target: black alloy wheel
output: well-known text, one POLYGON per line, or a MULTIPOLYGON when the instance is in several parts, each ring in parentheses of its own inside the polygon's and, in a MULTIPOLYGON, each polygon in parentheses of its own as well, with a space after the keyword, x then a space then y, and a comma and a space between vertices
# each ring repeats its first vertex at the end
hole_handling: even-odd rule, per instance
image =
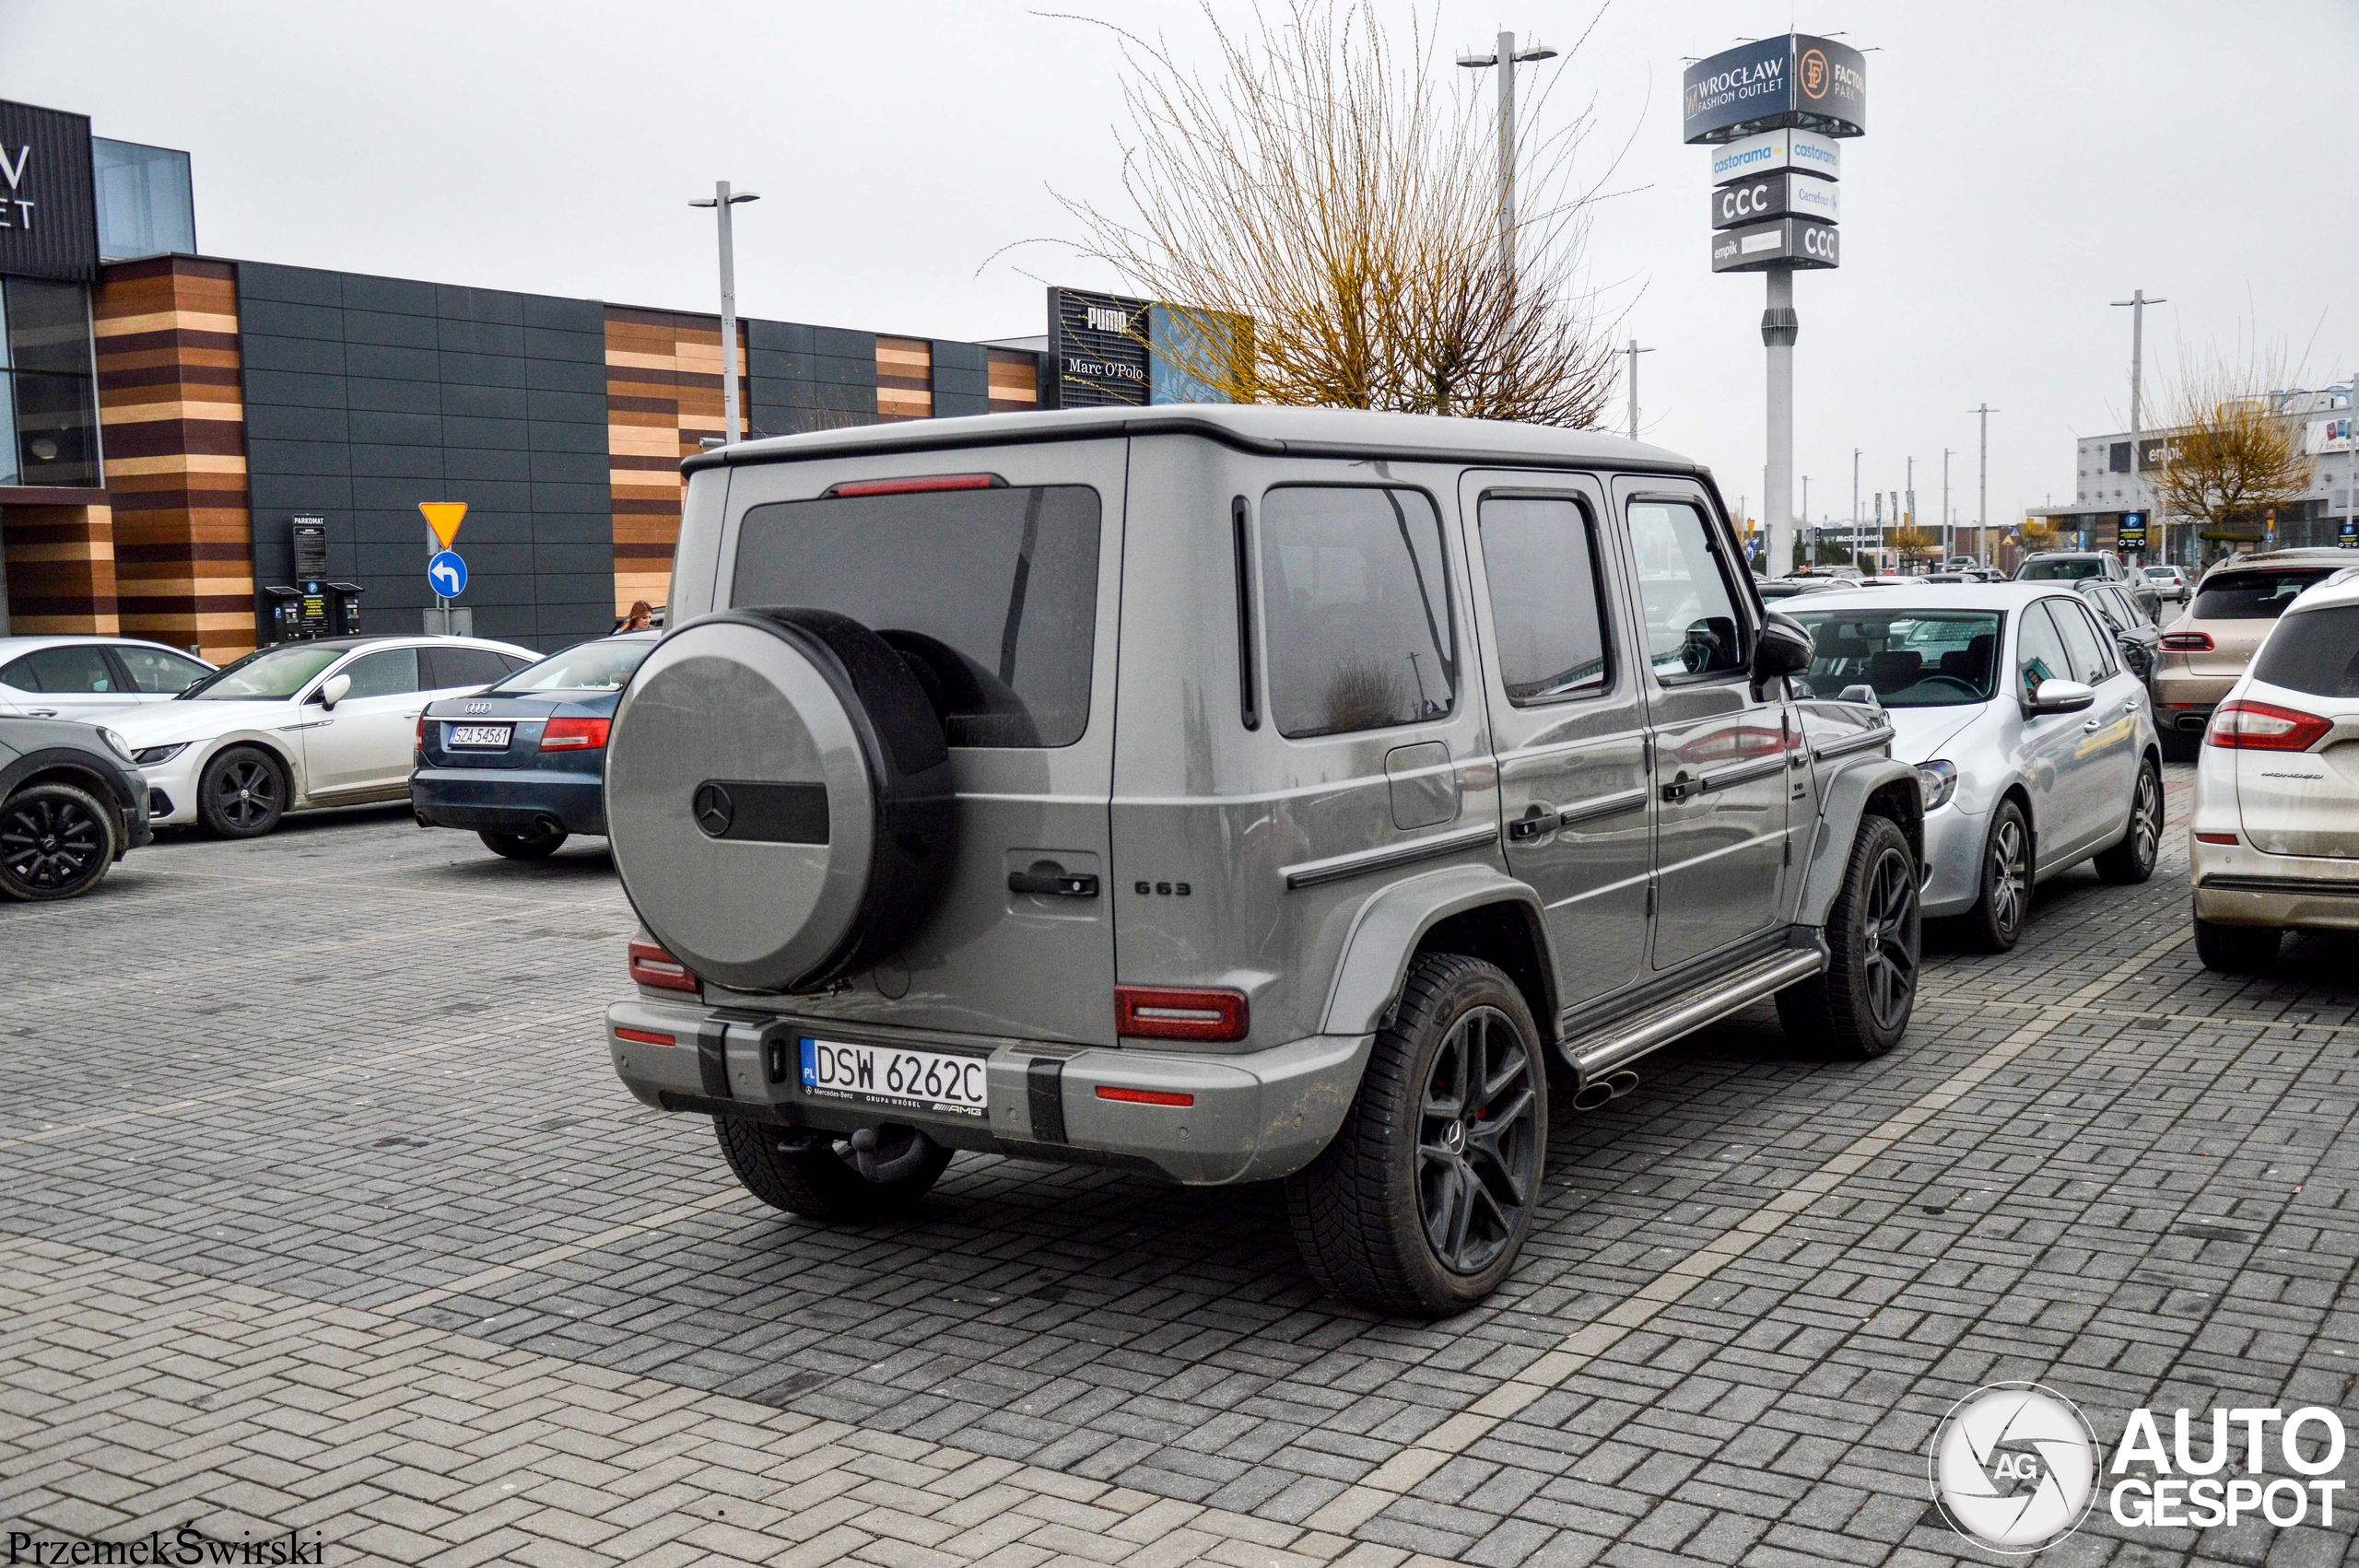
POLYGON ((1913 859, 1905 847, 1886 846, 1874 862, 1866 884, 1860 924, 1861 961, 1868 1004, 1878 1026, 1895 1033, 1904 1026, 1912 1009, 1919 959, 1918 875, 1913 859))
POLYGON ((91 794, 73 785, 54 782, 30 785, 12 795, 0 809, 0 891, 19 901, 46 901, 72 897, 88 891, 104 877, 113 860, 114 828, 105 807, 91 794))
POLYGON ((266 834, 276 825, 288 804, 285 778, 274 761, 254 747, 241 746, 226 751, 206 766, 199 785, 199 812, 206 826, 222 837, 251 837, 266 834))
POLYGON ((1903 1036, 1912 1011, 1919 975, 1921 927, 1919 865, 1913 845, 1896 822, 1881 814, 1861 817, 1843 880, 1825 929, 1828 963, 1819 974, 1778 992, 1777 1007, 1789 1037, 1844 1056, 1871 1059, 1888 1052, 1903 1036))
POLYGON ((1515 1241, 1534 1191, 1542 1136, 1528 1054, 1517 1024, 1496 1007, 1477 1007, 1461 1017, 1443 1038, 1426 1080, 1419 1114, 1417 1189, 1419 1216, 1437 1259, 1453 1273, 1473 1277, 1488 1269, 1515 1241))

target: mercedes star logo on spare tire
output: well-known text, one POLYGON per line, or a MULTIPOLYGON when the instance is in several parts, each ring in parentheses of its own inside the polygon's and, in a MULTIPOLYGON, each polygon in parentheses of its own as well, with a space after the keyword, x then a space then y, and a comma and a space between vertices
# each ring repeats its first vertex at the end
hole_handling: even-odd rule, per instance
POLYGON ((693 797, 692 808, 694 816, 699 827, 708 837, 718 839, 727 834, 734 821, 734 804, 727 790, 716 782, 706 782, 699 787, 693 797))

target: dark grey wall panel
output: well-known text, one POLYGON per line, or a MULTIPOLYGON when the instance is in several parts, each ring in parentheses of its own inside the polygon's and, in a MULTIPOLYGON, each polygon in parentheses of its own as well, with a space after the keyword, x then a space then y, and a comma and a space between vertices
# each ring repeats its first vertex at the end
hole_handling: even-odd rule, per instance
POLYGON ((604 306, 596 302, 256 263, 239 266, 257 588, 290 580, 289 517, 313 511, 328 518, 330 575, 363 585, 363 625, 376 630, 413 630, 432 596, 423 576, 428 536, 417 502, 464 499, 471 508, 456 545, 471 568, 467 594, 478 632, 548 649, 608 630, 612 618, 612 496, 608 482, 604 306))

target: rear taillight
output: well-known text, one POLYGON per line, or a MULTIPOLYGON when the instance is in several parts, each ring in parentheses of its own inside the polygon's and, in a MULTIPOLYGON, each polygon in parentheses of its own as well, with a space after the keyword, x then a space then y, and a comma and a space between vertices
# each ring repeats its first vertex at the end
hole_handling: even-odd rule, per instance
POLYGON ((1118 1035, 1130 1037, 1210 1042, 1232 1042, 1244 1039, 1249 1032, 1248 999, 1241 992, 1225 989, 1168 989, 1117 986, 1115 993, 1118 1035))
POLYGON ((634 941, 628 944, 628 970, 633 982, 656 989, 697 993, 699 989, 699 981, 678 959, 656 943, 634 941))
POLYGON ((2266 703, 2239 700, 2224 704, 2214 711, 2205 735, 2205 743, 2224 748, 2287 752, 2304 752, 2330 732, 2333 723, 2325 718, 2266 703))
POLYGON ((422 749, 427 720, 421 715, 417 721, 415 744, 422 749))
POLYGON ((2198 833, 2194 835, 2196 841, 2209 845, 2232 847, 2239 843, 2236 834, 2198 833))
POLYGON ((2160 646, 2165 649, 2175 651, 2212 651, 2216 645, 2210 634, 2200 632, 2173 632, 2164 634, 2160 638, 2160 646))
POLYGON ((607 743, 611 720, 605 718, 556 718, 547 721, 539 742, 539 749, 543 751, 572 749, 604 749, 607 743))

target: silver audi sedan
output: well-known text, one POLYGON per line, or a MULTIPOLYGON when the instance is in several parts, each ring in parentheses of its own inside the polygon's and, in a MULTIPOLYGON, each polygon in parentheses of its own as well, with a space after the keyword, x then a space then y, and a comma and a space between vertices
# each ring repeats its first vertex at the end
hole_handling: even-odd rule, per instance
POLYGON ((1895 729, 1892 755, 1916 765, 1925 809, 1925 916, 1964 916, 1979 945, 2003 952, 2019 939, 2035 883, 2090 860, 2107 883, 2142 883, 2154 872, 2165 818, 2159 743, 2145 685, 2123 664, 2114 640, 2067 582, 1896 586, 1809 596, 1781 612, 1812 631, 1816 652, 1802 683, 1812 696, 1876 703, 1895 729))

